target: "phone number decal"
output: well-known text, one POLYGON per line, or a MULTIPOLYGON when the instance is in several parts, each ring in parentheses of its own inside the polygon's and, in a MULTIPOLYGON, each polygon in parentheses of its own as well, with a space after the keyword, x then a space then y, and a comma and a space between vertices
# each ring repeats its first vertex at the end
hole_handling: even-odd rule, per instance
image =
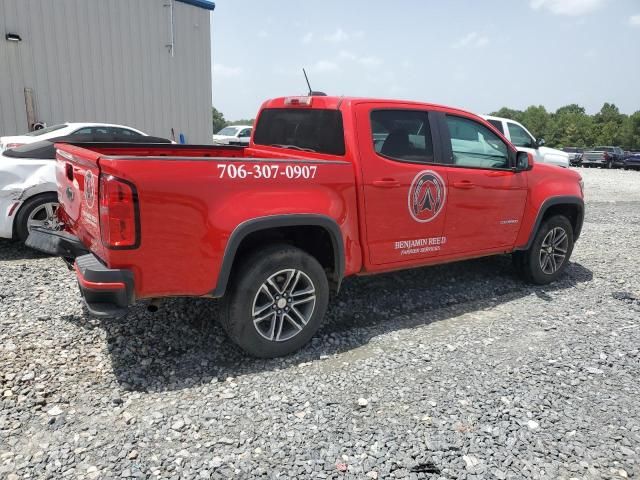
POLYGON ((317 170, 317 166, 313 165, 289 165, 285 166, 277 165, 256 165, 234 164, 218 164, 219 178, 240 179, 252 178, 263 179, 275 179, 279 178, 296 179, 312 179, 316 177, 317 170))

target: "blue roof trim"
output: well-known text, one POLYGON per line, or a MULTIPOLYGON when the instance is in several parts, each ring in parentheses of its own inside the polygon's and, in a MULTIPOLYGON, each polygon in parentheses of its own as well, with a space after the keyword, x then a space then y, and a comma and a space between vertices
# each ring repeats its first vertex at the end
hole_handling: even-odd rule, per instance
POLYGON ((213 11, 215 8, 215 4, 213 1, 207 0, 177 0, 177 1, 188 4, 198 7, 213 11))

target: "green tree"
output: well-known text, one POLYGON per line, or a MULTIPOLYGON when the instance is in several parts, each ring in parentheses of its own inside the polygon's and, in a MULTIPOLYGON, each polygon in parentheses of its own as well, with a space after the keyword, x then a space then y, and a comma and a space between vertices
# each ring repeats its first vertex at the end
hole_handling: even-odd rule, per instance
POLYGON ((555 113, 557 115, 563 115, 567 114, 580 115, 586 115, 585 108, 580 106, 576 104, 571 104, 558 108, 555 113))
POLYGON ((623 127, 623 134, 624 138, 623 145, 626 148, 637 151, 640 150, 640 111, 636 111, 636 112, 629 116, 627 118, 623 127))
POLYGON ((523 113, 521 123, 523 123, 526 127, 537 139, 543 138, 548 141, 552 133, 552 131, 548 129, 550 121, 550 116, 545 107, 541 106, 529 106, 523 113))
POLYGON ((591 143, 590 134, 592 127, 592 118, 588 115, 583 107, 575 104, 572 104, 558 108, 555 113, 551 115, 551 119, 548 128, 548 141, 550 145, 554 145, 558 147, 572 146, 579 147, 585 147, 591 143))
POLYGON ((516 110, 505 107, 503 107, 497 111, 489 114, 492 116, 506 118, 514 120, 520 122, 522 118, 523 112, 519 110, 516 110))
POLYGON ((212 107, 212 116, 213 132, 216 133, 229 124, 225 119, 223 114, 214 107, 212 107))

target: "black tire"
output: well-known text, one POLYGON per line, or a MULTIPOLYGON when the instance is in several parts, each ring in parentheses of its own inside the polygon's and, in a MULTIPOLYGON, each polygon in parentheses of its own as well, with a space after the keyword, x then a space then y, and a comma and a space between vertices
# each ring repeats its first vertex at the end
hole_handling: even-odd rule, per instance
POLYGON ((15 237, 19 240, 24 243, 29 235, 28 221, 32 212, 44 205, 48 203, 58 203, 58 198, 56 193, 50 192, 35 196, 27 200, 21 207, 16 216, 14 225, 15 229, 15 237))
MULTIPOLYGON (((299 349, 309 341, 321 325, 329 301, 329 289, 327 277, 323 268, 317 260, 299 248, 284 244, 276 244, 255 252, 243 261, 232 277, 223 301, 222 310, 222 325, 231 339, 247 353, 255 357, 270 358, 287 355, 299 349), (271 277, 280 287, 283 287, 289 272, 279 275, 279 271, 294 270, 302 273, 307 277, 303 281, 315 288, 315 300, 312 306, 307 303, 302 305, 309 317, 305 325, 296 317, 301 328, 296 329, 290 321, 273 312, 275 316, 259 323, 264 331, 260 334, 259 327, 254 322, 254 305, 263 293, 262 288, 271 277), (267 331, 273 332, 279 325, 283 336, 278 342, 273 334, 271 339, 267 338, 267 331), (292 336, 286 339, 285 331, 292 336), (269 330, 274 321, 276 327, 269 330), (284 283, 278 283, 282 277, 284 283)), ((275 299, 270 308, 278 308, 275 299)), ((282 313, 289 318, 294 318, 293 314, 282 313)), ((282 288, 281 295, 286 296, 286 289, 282 288)), ((270 300, 265 296, 267 305, 270 300)), ((291 311, 296 309, 291 305, 291 311)))
POLYGON ((568 264, 573 248, 574 243, 573 234, 573 229, 570 222, 565 216, 557 215, 545 220, 540 227, 529 250, 514 252, 513 257, 513 261, 515 269, 526 282, 541 285, 547 284, 552 282, 562 275, 568 264), (566 235, 566 245, 563 241, 561 247, 566 251, 561 263, 557 265, 560 249, 553 255, 553 259, 556 263, 557 267, 555 270, 551 271, 555 265, 545 263, 544 258, 549 256, 549 253, 543 252, 543 242, 547 241, 549 233, 555 229, 562 229, 566 235), (542 264, 546 266, 544 271, 542 264))

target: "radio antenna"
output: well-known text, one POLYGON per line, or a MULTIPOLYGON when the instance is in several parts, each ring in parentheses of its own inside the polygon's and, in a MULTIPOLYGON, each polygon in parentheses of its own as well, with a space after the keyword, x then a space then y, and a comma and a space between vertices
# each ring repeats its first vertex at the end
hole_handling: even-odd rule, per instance
POLYGON ((313 91, 312 89, 306 72, 304 68, 303 69, 302 68, 303 72, 309 91, 309 93, 310 97, 313 93, 313 91))

